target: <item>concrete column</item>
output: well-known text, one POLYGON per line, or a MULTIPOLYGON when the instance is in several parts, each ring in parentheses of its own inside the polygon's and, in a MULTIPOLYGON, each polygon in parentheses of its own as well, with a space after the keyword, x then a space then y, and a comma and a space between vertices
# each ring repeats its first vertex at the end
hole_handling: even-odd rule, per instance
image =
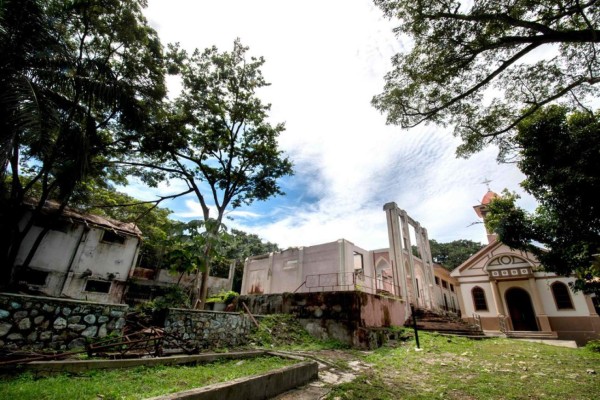
POLYGON ((338 272, 338 277, 337 281, 339 285, 346 285, 351 283, 347 282, 346 271, 346 244, 345 240, 341 239, 338 242, 339 259, 338 272))
POLYGON ((432 265, 429 261, 428 241, 426 243, 423 232, 424 230, 418 222, 416 228, 415 226, 417 240, 417 244, 419 249, 420 257, 423 263, 423 273, 425 282, 423 284, 423 292, 426 303, 426 307, 430 309, 434 309, 433 290, 433 282, 431 278, 430 270, 432 269, 432 265))
POLYGON ((269 255, 269 259, 267 276, 265 285, 265 289, 264 294, 267 294, 272 293, 271 288, 273 279, 272 279, 274 264, 274 254, 272 251, 269 255))
POLYGON ((406 284, 406 277, 403 257, 398 213, 398 208, 395 202, 385 203, 383 208, 386 213, 387 224, 388 228, 389 250, 389 256, 392 267, 393 281, 395 294, 406 300, 405 307, 407 310, 409 305, 408 298, 408 292, 406 284), (396 292, 400 289, 400 293, 396 292))
POLYGON ((305 281, 304 270, 303 271, 304 255, 304 247, 300 247, 299 250, 298 260, 297 269, 297 279, 300 283, 305 281))
POLYGON ((242 279, 242 283, 240 291, 240 295, 244 295, 248 293, 247 285, 247 281, 250 273, 249 270, 249 257, 247 257, 244 261, 244 267, 242 279))
POLYGON ((416 305, 414 306, 419 306, 419 302, 418 291, 416 282, 416 278, 414 265, 412 253, 412 247, 410 238, 408 216, 404 210, 400 210, 400 218, 402 230, 402 233, 408 257, 408 263, 411 280, 412 294, 413 298, 408 301, 416 305))
POLYGON ((460 311, 461 309, 461 317, 464 319, 468 317, 466 308, 465 307, 463 294, 459 284, 458 282, 454 289, 457 291, 457 295, 460 311))
POLYGON ((589 311, 590 312, 590 316, 596 316, 598 315, 595 309, 592 299, 589 295, 584 295, 585 300, 589 311))
POLYGON ((499 290, 499 282, 496 280, 490 280, 490 281, 492 288, 493 301, 497 311, 497 314, 506 316, 505 308, 504 306, 502 297, 499 290))
POLYGON ((543 303, 540 298, 539 292, 534 278, 530 276, 529 281, 529 285, 534 308, 540 327, 540 331, 552 331, 549 320, 544 308, 543 303))

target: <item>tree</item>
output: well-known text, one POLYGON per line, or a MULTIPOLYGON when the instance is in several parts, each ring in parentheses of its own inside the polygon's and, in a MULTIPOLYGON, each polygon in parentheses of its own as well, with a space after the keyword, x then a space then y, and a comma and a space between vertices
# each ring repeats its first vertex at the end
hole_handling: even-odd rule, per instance
POLYGON ((84 189, 85 196, 73 198, 70 205, 90 214, 104 216, 121 221, 135 223, 142 233, 142 243, 138 259, 140 267, 156 269, 168 267, 165 254, 171 250, 168 245, 170 238, 176 235, 181 230, 179 221, 174 221, 168 218, 172 211, 166 208, 157 207, 157 201, 142 201, 120 192, 111 186, 106 188, 99 186, 90 185, 84 189))
MULTIPOLYGON (((5 0, 0 5, 0 52, 3 56, 0 62, 0 117, 2 150, 0 154, 0 258, 4 284, 10 283, 14 274, 14 263, 22 242, 33 225, 46 199, 56 199, 61 203, 55 219, 68 204, 74 193, 82 190, 82 183, 94 181, 101 182, 108 178, 121 179, 106 161, 126 152, 140 133, 148 129, 159 104, 165 93, 162 48, 156 34, 147 24, 142 14, 143 0, 97 0, 75 1, 5 0), (25 213, 23 201, 35 194, 37 197, 32 216, 24 226, 20 224, 25 213)), ((24 264, 28 263, 50 227, 44 227, 35 242, 24 264)))
POLYGON ((414 44, 409 52, 392 57, 393 69, 386 75, 384 91, 373 98, 373 106, 387 114, 387 122, 409 128, 424 122, 455 124, 454 133, 464 141, 456 152, 465 157, 492 143, 499 145, 501 160, 508 155, 512 147, 511 136, 519 123, 533 114, 543 106, 560 100, 573 106, 582 106, 599 94, 596 86, 600 81, 600 62, 598 58, 600 38, 600 9, 598 0, 510 0, 461 2, 457 0, 418 0, 412 1, 374 0, 387 17, 398 19, 400 24, 395 30, 396 34, 408 36, 414 44))
POLYGON ((227 277, 231 262, 235 262, 235 269, 233 285, 233 290, 239 293, 241 288, 243 274, 244 262, 246 258, 253 256, 265 254, 281 250, 277 244, 269 242, 265 242, 257 235, 244 232, 233 228, 229 234, 229 239, 224 242, 221 253, 221 262, 212 262, 211 275, 218 276, 227 277))
POLYGON ((550 106, 537 112, 520 123, 515 140, 520 147, 518 166, 527 178, 521 185, 525 190, 536 198, 540 205, 534 213, 529 213, 516 205, 518 196, 505 191, 503 196, 491 201, 485 224, 498 234, 499 239, 510 247, 527 251, 536 256, 545 269, 565 276, 574 275, 577 279, 573 288, 600 294, 600 270, 598 262, 600 251, 600 209, 598 201, 600 185, 600 119, 596 113, 577 112, 568 114, 566 107, 550 106))
MULTIPOLYGON (((158 135, 146 137, 142 151, 154 153, 153 159, 128 164, 137 167, 160 171, 172 178, 182 179, 196 196, 201 207, 204 222, 215 220, 205 228, 219 227, 227 210, 277 195, 283 194, 276 180, 293 172, 291 163, 278 148, 277 137, 285 129, 283 124, 272 125, 268 120, 269 105, 262 102, 257 95, 258 90, 268 85, 262 76, 261 69, 265 59, 246 56, 249 49, 236 40, 232 51, 220 53, 215 46, 202 51, 196 50, 191 56, 174 46, 169 53, 173 61, 170 70, 179 73, 182 79, 183 90, 179 97, 168 107, 168 114, 158 135)), ((203 266, 202 282, 196 282, 199 289, 193 304, 205 301, 207 290, 207 279, 211 261, 207 258, 203 266)), ((210 248, 206 248, 204 254, 210 254, 210 248)), ((218 232, 208 232, 216 237, 218 232)))
POLYGON ((480 243, 467 240, 457 240, 446 243, 440 243, 433 239, 430 240, 430 245, 433 261, 442 265, 446 268, 451 271, 460 265, 479 250, 485 246, 480 243))

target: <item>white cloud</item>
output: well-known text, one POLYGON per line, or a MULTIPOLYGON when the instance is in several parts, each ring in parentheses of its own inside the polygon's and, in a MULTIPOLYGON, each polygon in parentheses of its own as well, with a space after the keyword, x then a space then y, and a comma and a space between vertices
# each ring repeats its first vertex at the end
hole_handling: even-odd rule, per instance
MULTIPOLYGON (((216 45, 222 50, 229 50, 236 36, 249 46, 251 54, 265 56, 264 76, 272 85, 260 92, 263 100, 272 104, 271 120, 275 122, 285 121, 287 129, 280 138, 280 146, 289 154, 295 165, 296 175, 285 182, 288 197, 234 210, 228 214, 235 219, 225 223, 230 227, 246 230, 284 247, 308 245, 345 238, 364 248, 387 247, 387 230, 383 203, 394 201, 428 229, 430 238, 445 241, 460 239, 486 240, 482 225, 468 226, 477 219, 471 207, 480 201, 487 188, 480 183, 486 178, 492 180, 492 189, 499 191, 506 187, 515 191, 523 177, 514 165, 497 165, 495 149, 489 148, 467 160, 456 159, 454 152, 459 141, 447 130, 431 126, 421 126, 406 132, 385 124, 385 118, 370 105, 371 98, 383 89, 383 76, 391 67, 390 57, 411 44, 398 41, 390 30, 394 27, 370 1, 237 1, 151 0, 146 15, 165 42, 179 42, 188 50, 216 45)), ((198 204, 189 198, 176 212, 179 219, 201 216, 198 204)), ((533 208, 532 198, 525 198, 525 206, 533 208)))

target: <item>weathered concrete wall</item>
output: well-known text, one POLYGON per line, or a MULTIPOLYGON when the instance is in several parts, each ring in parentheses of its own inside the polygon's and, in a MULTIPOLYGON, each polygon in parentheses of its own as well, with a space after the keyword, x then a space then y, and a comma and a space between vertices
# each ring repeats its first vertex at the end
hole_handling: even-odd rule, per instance
POLYGON ((310 334, 320 339, 335 339, 350 345, 358 347, 375 347, 379 339, 372 333, 381 328, 389 328, 393 326, 402 326, 406 320, 405 307, 401 300, 360 292, 341 291, 339 292, 293 293, 239 296, 237 304, 240 311, 243 309, 241 303, 245 303, 253 314, 273 314, 282 313, 295 315, 299 321, 310 334))
POLYGON ((361 285, 365 291, 374 292, 375 284, 375 273, 370 252, 359 247, 344 239, 337 241, 308 247, 292 248, 279 252, 248 258, 245 264, 243 281, 241 290, 241 294, 261 294, 295 292, 312 292, 330 290, 354 290, 355 285, 361 285))
POLYGON ((125 316, 128 306, 124 305, 106 304, 32 296, 7 294, 0 294, 0 348, 9 350, 14 349, 35 349, 50 348, 58 350, 66 350, 84 346, 87 340, 93 338, 101 338, 113 333, 121 334, 125 323, 125 316))
POLYGON ((249 316, 239 313, 189 310, 185 309, 169 309, 164 322, 165 332, 168 336, 163 344, 167 348, 178 348, 182 346, 188 349, 200 349, 238 346, 247 343, 248 335, 254 327, 253 323, 249 316))

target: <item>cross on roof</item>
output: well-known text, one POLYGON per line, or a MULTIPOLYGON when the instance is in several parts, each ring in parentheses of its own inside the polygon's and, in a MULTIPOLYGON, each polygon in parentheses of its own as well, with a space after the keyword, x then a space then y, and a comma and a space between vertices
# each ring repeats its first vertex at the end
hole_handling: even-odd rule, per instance
POLYGON ((489 185, 492 181, 486 178, 485 178, 483 182, 482 180, 482 184, 485 184, 489 192, 491 190, 489 185))

